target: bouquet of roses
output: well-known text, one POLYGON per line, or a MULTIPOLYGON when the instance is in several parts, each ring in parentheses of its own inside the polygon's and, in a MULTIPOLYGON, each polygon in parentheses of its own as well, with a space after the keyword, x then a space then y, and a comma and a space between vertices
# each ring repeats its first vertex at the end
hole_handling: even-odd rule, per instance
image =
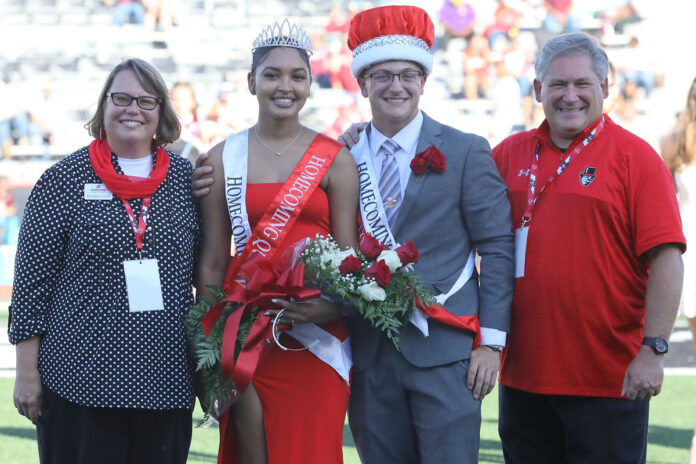
MULTIPOLYGON (((304 266, 300 263, 287 263, 276 265, 261 259, 259 255, 252 254, 240 267, 237 278, 226 293, 221 286, 209 286, 214 302, 202 297, 182 320, 186 331, 190 356, 196 361, 196 392, 205 415, 202 424, 209 424, 210 416, 217 417, 223 414, 245 389, 251 379, 248 372, 253 372, 259 360, 267 339, 273 338, 271 320, 262 312, 267 309, 279 309, 273 300, 277 298, 299 300, 305 300, 320 297, 320 291, 304 287, 304 266), (244 365, 237 371, 238 364, 244 365)), ((280 330, 289 328, 281 325, 280 330)))
MULTIPOLYGON (((304 300, 318 297, 322 294, 337 303, 356 310, 376 327, 380 329, 398 346, 398 334, 401 327, 408 322, 419 303, 434 303, 433 298, 411 267, 420 257, 412 241, 392 250, 367 234, 361 241, 359 250, 341 250, 332 238, 317 236, 314 240, 306 239, 287 249, 283 265, 272 265, 253 256, 240 266, 239 277, 228 294, 219 286, 209 286, 214 302, 202 297, 184 318, 190 354, 196 363, 197 379, 196 391, 205 414, 202 424, 210 424, 210 416, 218 417, 226 411, 247 385, 237 385, 234 369, 242 356, 254 351, 254 346, 274 337, 269 317, 264 314, 264 310, 279 308, 272 301, 277 298, 289 300, 304 300)), ((258 358, 251 361, 247 357, 244 362, 258 362, 258 358)))
POLYGON ((331 237, 317 237, 307 243, 299 258, 305 266, 305 280, 308 286, 319 289, 326 296, 335 302, 356 310, 375 327, 381 329, 398 348, 398 333, 402 326, 407 323, 416 309, 417 300, 430 303, 435 301, 415 272, 412 272, 412 264, 418 260, 419 254, 413 243, 407 239, 405 244, 392 250, 370 235, 364 235, 360 243, 359 250, 341 250, 331 237))

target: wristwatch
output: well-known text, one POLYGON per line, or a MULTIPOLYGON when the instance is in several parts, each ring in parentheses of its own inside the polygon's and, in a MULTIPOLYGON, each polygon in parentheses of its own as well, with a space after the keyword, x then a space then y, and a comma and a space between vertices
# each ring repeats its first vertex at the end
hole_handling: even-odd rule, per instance
POLYGON ((494 351, 498 352, 502 352, 505 346, 501 345, 489 344, 491 345, 482 345, 489 348, 494 351))
POLYGON ((642 345, 648 346, 652 348, 656 354, 667 354, 669 345, 667 341, 663 338, 659 337, 643 337, 642 345))

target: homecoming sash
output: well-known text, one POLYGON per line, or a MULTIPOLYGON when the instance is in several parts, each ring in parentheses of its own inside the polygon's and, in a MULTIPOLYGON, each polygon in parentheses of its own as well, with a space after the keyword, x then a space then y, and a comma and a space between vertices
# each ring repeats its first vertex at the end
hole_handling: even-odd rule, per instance
POLYGON ((378 185, 378 178, 375 174, 375 170, 369 142, 369 134, 371 130, 371 123, 360 134, 359 141, 351 150, 357 166, 359 181, 359 203, 362 222, 366 232, 373 236, 378 240, 392 249, 396 248, 396 242, 389 226, 380 191, 378 185))
MULTIPOLYGON (((277 253, 299 215, 317 188, 341 147, 334 141, 323 135, 317 135, 288 179, 283 185, 251 235, 246 207, 247 167, 248 151, 248 129, 239 133, 230 135, 223 150, 223 164, 226 183, 226 198, 236 247, 239 253, 229 266, 223 287, 228 297, 210 310, 201 323, 207 335, 221 314, 227 301, 266 303, 272 298, 289 298, 288 295, 256 293, 252 294, 240 278, 240 269, 253 261, 253 268, 265 267, 277 253)), ((265 341, 273 338, 269 317, 260 312, 235 363, 234 358, 234 346, 243 311, 240 307, 227 318, 221 353, 222 374, 232 378, 240 392, 248 386, 258 364, 265 341)), ((308 349, 326 362, 324 358, 341 360, 343 364, 333 367, 347 382, 351 364, 350 355, 350 346, 344 343, 331 341, 331 346, 341 348, 341 353, 331 356, 326 355, 326 343, 314 342, 335 337, 314 324, 302 324, 313 328, 303 328, 300 342, 307 344, 307 330, 313 330, 317 336, 310 340, 308 349)), ((297 284, 288 288, 298 289, 298 299, 314 298, 320 296, 318 291, 300 288, 297 284)), ((248 287, 256 286, 256 282, 249 281, 248 287)), ((264 282, 259 289, 272 283, 264 282)), ((260 272, 253 277, 264 274, 260 272)), ((293 335, 291 329, 288 334, 293 335)))
POLYGON ((248 161, 248 128, 240 132, 229 135, 224 146, 222 160, 225 177, 225 194, 231 225, 231 231, 234 242, 236 254, 241 255, 251 235, 251 231, 246 208, 246 196, 248 161))
MULTIPOLYGON (((371 128, 371 123, 360 134, 359 141, 351 150, 357 166, 360 186, 359 202, 362 224, 366 232, 391 248, 396 248, 396 242, 387 220, 383 202, 378 187, 378 179, 376 175, 370 148, 369 135, 371 128)), ((411 317, 411 323, 415 326, 427 337, 429 333, 427 318, 431 317, 445 324, 467 329, 476 333, 474 348, 478 345, 480 333, 476 316, 454 316, 443 307, 448 298, 459 291, 473 275, 475 260, 475 253, 471 251, 466 263, 454 285, 448 292, 435 296, 438 305, 427 305, 417 300, 417 309, 411 317)))
MULTIPOLYGON (((240 247, 244 250, 228 269, 225 285, 230 285, 238 273, 240 265, 247 259, 250 253, 258 253, 269 261, 276 254, 292 226, 320 183, 341 147, 338 143, 319 133, 314 139, 292 173, 283 185, 254 230, 253 235, 247 237, 246 230, 250 230, 246 208, 247 167, 246 156, 244 162, 235 165, 235 158, 222 162, 225 169, 225 178, 237 179, 244 192, 242 193, 235 189, 226 190, 228 210, 232 214, 230 219, 241 225, 245 231, 239 238, 240 247)), ((248 129, 237 134, 232 134, 227 139, 237 146, 246 145, 244 152, 247 152, 248 142, 248 129)), ((229 150, 223 150, 223 157, 226 151, 229 155, 229 150)), ((233 186, 233 182, 227 184, 233 186)))

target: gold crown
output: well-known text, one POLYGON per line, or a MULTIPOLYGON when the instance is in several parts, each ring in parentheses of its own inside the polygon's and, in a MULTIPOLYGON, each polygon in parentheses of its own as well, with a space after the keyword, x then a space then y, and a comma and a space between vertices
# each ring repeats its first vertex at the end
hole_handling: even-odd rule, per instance
POLYGON ((281 24, 276 23, 263 29, 254 41, 252 48, 252 52, 259 48, 279 46, 282 47, 290 47, 305 50, 310 56, 313 52, 313 48, 312 43, 308 35, 302 28, 295 24, 291 24, 286 17, 281 24))

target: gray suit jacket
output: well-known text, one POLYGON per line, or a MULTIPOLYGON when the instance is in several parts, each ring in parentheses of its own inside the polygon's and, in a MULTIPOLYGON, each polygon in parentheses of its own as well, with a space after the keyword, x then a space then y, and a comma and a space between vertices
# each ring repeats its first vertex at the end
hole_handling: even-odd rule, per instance
MULTIPOLYGON (((414 268, 434 295, 448 292, 459 276, 473 248, 481 257, 481 276, 476 272, 460 291, 451 296, 444 305, 454 315, 472 315, 478 312, 481 326, 507 331, 514 284, 514 245, 507 189, 492 159, 488 142, 479 136, 464 133, 442 124, 425 115, 417 148, 418 154, 430 146, 438 148, 446 157, 446 169, 444 173, 431 171, 418 176, 411 174, 393 229, 395 240, 402 244, 407 239, 413 240, 421 256, 414 268)), ((429 337, 424 337, 420 331, 410 323, 402 329, 400 336, 400 350, 404 357, 415 366, 428 367, 441 365, 469 358, 474 338, 469 332, 447 326, 429 318, 429 337)), ((392 343, 381 332, 359 316, 351 316, 348 321, 351 333, 354 367, 358 371, 368 368, 375 356, 380 343, 392 343)))

